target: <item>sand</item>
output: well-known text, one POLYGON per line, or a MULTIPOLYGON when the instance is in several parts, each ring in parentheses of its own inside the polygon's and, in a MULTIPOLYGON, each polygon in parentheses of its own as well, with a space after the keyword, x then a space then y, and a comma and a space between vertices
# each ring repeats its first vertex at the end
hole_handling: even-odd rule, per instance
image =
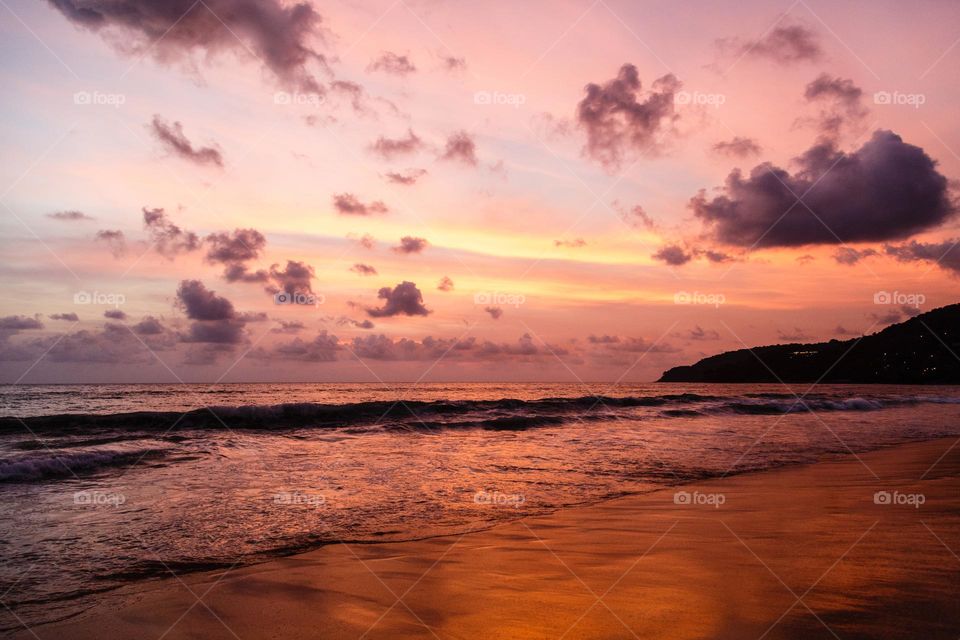
POLYGON ((117 594, 114 600, 70 621, 25 630, 17 637, 61 640, 91 638, 487 638, 960 638, 960 448, 953 439, 910 444, 855 456, 844 456, 814 464, 681 486, 695 504, 676 504, 673 489, 523 519, 482 532, 403 543, 329 546, 315 551, 246 568, 174 578, 117 594), (875 504, 876 491, 898 492, 888 504, 875 504))

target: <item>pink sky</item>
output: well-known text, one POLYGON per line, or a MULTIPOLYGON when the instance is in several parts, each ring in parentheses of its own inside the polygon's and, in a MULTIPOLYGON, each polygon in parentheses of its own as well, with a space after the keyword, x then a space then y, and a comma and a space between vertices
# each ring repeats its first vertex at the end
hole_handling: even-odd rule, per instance
POLYGON ((0 10, 3 159, 0 163, 3 307, 0 311, 0 380, 7 382, 308 380, 651 380, 671 366, 748 345, 855 338, 921 311, 957 302, 956 183, 960 170, 958 5, 950 2, 745 2, 696 5, 661 2, 444 2, 433 0, 319 4, 240 0, 156 4, 142 0, 12 1, 0 10), (274 293, 285 290, 317 304, 277 305, 274 293), (379 138, 403 142, 393 155, 375 151, 379 138), (289 260, 313 271, 306 279, 292 279, 289 260), (743 170, 738 186, 726 181, 736 167, 743 170))

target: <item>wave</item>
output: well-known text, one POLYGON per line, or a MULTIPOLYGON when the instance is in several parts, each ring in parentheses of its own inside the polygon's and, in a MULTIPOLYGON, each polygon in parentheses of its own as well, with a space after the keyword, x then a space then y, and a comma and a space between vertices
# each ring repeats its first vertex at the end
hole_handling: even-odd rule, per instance
POLYGON ((57 453, 52 452, 46 455, 35 455, 19 458, 0 460, 0 482, 18 482, 60 478, 88 474, 115 467, 136 464, 139 460, 154 459, 167 455, 168 450, 151 447, 141 448, 90 450, 81 452, 57 453))
POLYGON ((132 431, 172 433, 177 431, 234 429, 275 430, 306 428, 324 428, 367 427, 391 430, 430 430, 474 428, 496 430, 520 430, 569 422, 609 419, 641 419, 649 417, 669 417, 678 418, 728 414, 767 415, 811 411, 873 411, 925 403, 960 404, 960 396, 915 396, 840 397, 814 394, 800 397, 785 393, 753 393, 729 396, 682 393, 639 397, 592 396, 545 398, 535 400, 503 399, 496 400, 378 401, 338 404, 310 403, 290 403, 267 405, 214 406, 182 412, 170 411, 149 411, 109 414, 69 414, 0 419, 0 434, 22 434, 25 428, 34 433, 69 435, 132 431), (660 410, 647 413, 646 408, 660 410))

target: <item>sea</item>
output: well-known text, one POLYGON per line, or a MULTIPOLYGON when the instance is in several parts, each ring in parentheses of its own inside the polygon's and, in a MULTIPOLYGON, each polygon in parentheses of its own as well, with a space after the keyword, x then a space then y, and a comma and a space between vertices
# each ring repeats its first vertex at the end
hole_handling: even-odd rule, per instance
POLYGON ((509 520, 705 479, 818 461, 828 456, 852 455, 905 442, 960 435, 960 387, 659 384, 323 384, 218 384, 0 385, 0 595, 0 632, 81 615, 129 585, 146 588, 158 580, 199 570, 228 569, 338 543, 358 544, 414 539, 484 529, 509 520))

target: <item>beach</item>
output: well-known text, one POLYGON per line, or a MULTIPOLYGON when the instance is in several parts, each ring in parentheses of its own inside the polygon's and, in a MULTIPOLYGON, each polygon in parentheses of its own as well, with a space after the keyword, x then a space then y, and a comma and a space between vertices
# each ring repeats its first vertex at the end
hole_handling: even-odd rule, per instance
MULTIPOLYGON (((518 520, 479 532, 386 544, 332 544, 311 552, 232 570, 184 575, 120 590, 107 602, 73 619, 21 631, 16 638, 359 638, 903 638, 956 638, 960 623, 956 586, 960 579, 960 449, 952 437, 833 457, 817 463, 703 481, 518 520)), ((522 514, 522 505, 499 505, 522 514)))

